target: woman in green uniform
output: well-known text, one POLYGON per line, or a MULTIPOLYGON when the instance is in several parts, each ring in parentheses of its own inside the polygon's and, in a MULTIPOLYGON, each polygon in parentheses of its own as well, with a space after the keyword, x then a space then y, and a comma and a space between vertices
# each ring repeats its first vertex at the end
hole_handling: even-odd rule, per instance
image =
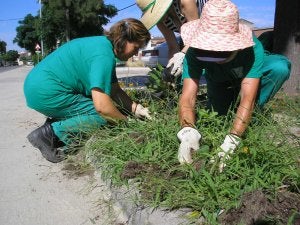
POLYGON ((224 141, 220 147, 217 159, 220 160, 220 170, 222 171, 225 165, 224 159, 229 159, 229 155, 236 149, 250 121, 255 105, 261 108, 273 97, 290 75, 291 64, 287 58, 281 55, 271 54, 265 52, 260 42, 252 33, 251 29, 245 25, 239 22, 239 15, 237 7, 230 0, 210 0, 204 6, 200 19, 189 22, 183 25, 181 32, 184 43, 190 47, 184 59, 183 74, 183 90, 179 102, 179 120, 182 128, 177 135, 181 142, 178 154, 178 158, 181 163, 192 163, 192 151, 199 150, 199 142, 202 136, 195 126, 196 119, 195 114, 195 103, 201 71, 205 69, 206 73, 205 75, 207 83, 208 107, 222 115, 227 114, 228 110, 237 104, 236 115, 231 130, 225 137, 224 141), (239 102, 236 102, 239 95, 240 97, 239 102))
POLYGON ((46 120, 45 124, 35 130, 28 135, 28 139, 34 147, 37 147, 48 161, 55 162, 59 162, 65 158, 65 154, 63 150, 71 144, 72 140, 72 135, 83 132, 87 132, 96 127, 118 120, 126 120, 127 116, 121 113, 114 103, 117 104, 128 112, 133 114, 139 118, 151 118, 148 109, 137 103, 131 100, 129 96, 120 88, 117 81, 115 68, 116 66, 116 58, 125 61, 137 53, 139 49, 146 45, 150 38, 150 34, 143 24, 138 20, 129 18, 122 20, 113 25, 103 36, 98 36, 75 39, 65 44, 56 50, 34 67, 27 77, 24 84, 24 92, 28 106, 50 118, 46 120), (63 149, 59 147, 66 145, 63 149))

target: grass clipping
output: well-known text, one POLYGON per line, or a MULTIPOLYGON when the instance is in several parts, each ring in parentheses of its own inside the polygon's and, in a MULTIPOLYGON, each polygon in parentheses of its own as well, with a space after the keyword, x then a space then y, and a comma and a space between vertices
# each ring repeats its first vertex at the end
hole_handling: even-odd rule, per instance
MULTIPOLYGON (((232 117, 230 113, 225 117, 218 117, 216 113, 205 111, 199 105, 197 128, 203 136, 199 150, 193 155, 194 163, 190 165, 179 165, 177 158, 177 153, 179 145, 176 135, 179 129, 178 123, 177 108, 167 102, 150 99, 147 103, 152 112, 157 112, 153 121, 132 120, 114 127, 99 129, 86 150, 88 155, 93 156, 94 163, 101 168, 101 172, 105 179, 110 179, 115 186, 127 184, 129 180, 137 182, 143 204, 156 207, 166 207, 170 209, 183 208, 190 208, 195 212, 194 217, 204 217, 209 224, 217 224, 220 211, 227 212, 238 211, 239 207, 243 207, 243 196, 252 193, 264 194, 264 198, 271 202, 276 199, 278 193, 287 192, 292 193, 299 197, 300 176, 299 165, 299 138, 290 133, 288 127, 292 124, 299 123, 299 111, 294 113, 293 117, 287 117, 278 121, 274 120, 271 112, 263 113, 256 112, 242 142, 229 161, 223 173, 219 173, 216 165, 210 163, 210 158, 216 154, 216 149, 220 146, 232 123, 232 117)), ((288 220, 299 212, 300 202, 289 208, 285 206, 286 214, 277 212, 273 213, 269 212, 251 219, 257 219, 261 217, 276 218, 279 224, 287 224, 288 220)), ((220 216, 224 224, 237 224, 242 221, 231 219, 230 223, 226 213, 220 216)), ((289 113, 300 108, 291 106, 289 113)), ((276 109, 279 113, 277 101, 276 109)), ((241 219, 241 211, 238 218, 241 219)), ((287 105, 283 106, 287 109, 287 105)))

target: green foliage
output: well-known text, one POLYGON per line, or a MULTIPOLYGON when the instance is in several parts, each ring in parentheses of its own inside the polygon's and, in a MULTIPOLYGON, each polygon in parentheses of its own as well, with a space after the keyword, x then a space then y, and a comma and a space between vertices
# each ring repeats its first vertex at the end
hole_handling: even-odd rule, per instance
POLYGON ((14 50, 10 50, 4 54, 0 55, 0 63, 3 63, 2 60, 3 62, 4 60, 4 64, 9 65, 14 65, 14 64, 19 56, 18 52, 14 50))
POLYGON ((40 43, 38 34, 37 29, 38 20, 38 16, 34 16, 30 14, 26 15, 28 16, 25 16, 24 20, 19 21, 20 25, 16 28, 17 34, 13 41, 13 42, 18 44, 21 47, 29 51, 33 54, 34 54, 36 43, 40 43))
POLYGON ((16 61, 19 56, 18 51, 14 50, 10 50, 4 55, 4 59, 9 62, 13 62, 16 61))
POLYGON ((116 8, 111 5, 105 5, 102 0, 77 0, 73 1, 59 0, 43 1, 43 6, 42 11, 43 13, 40 30, 39 31, 45 41, 47 49, 53 49, 56 45, 57 40, 59 40, 63 43, 72 39, 80 37, 99 35, 102 35, 103 31, 102 26, 108 24, 110 18, 116 15, 116 8))
POLYGON ((55 49, 58 41, 64 43, 74 38, 97 35, 101 35, 103 32, 102 26, 107 24, 112 17, 116 15, 117 9, 112 5, 108 5, 104 4, 103 0, 50 0, 52 1, 44 0, 42 3, 42 15, 33 16, 29 13, 23 20, 19 21, 19 25, 17 28, 17 35, 14 40, 20 47, 24 48, 34 54, 35 50, 35 45, 43 39, 45 52, 50 52, 55 49))
POLYGON ((1 41, 0 39, 0 55, 7 53, 6 52, 6 47, 7 45, 5 41, 1 41))
POLYGON ((165 105, 169 108, 173 108, 177 105, 179 97, 179 96, 181 92, 179 85, 176 84, 175 79, 171 81, 170 78, 166 79, 165 74, 165 69, 162 65, 158 64, 156 67, 150 68, 151 70, 148 74, 149 76, 147 84, 146 82, 147 89, 150 94, 152 98, 156 100, 159 107, 163 109, 162 113, 165 113, 165 108, 160 107, 164 105, 165 105))
MULTIPOLYGON (((166 68, 159 64, 158 63, 156 67, 150 68, 152 70, 148 74, 149 76, 147 84, 146 82, 147 89, 151 94, 154 99, 158 100, 159 104, 165 104, 169 106, 176 106, 180 96, 182 87, 181 82, 181 76, 175 77, 170 74, 170 69, 166 68)), ((206 85, 199 85, 199 91, 197 97, 199 106, 205 104, 207 96, 206 95, 206 85)))
POLYGON ((43 58, 41 54, 33 54, 31 58, 31 59, 34 63, 34 65, 36 65, 41 61, 42 61, 43 58))
POLYGON ((163 91, 167 91, 169 88, 168 84, 162 78, 162 74, 164 70, 164 68, 162 65, 158 64, 157 67, 149 68, 152 70, 148 73, 149 77, 149 80, 147 84, 147 88, 151 91, 157 92, 158 93, 163 91))
POLYGON ((147 84, 146 85, 149 91, 161 96, 168 96, 172 95, 174 96, 178 96, 179 92, 178 88, 176 87, 175 78, 173 81, 171 78, 172 75, 168 74, 169 75, 168 79, 166 76, 167 70, 162 65, 158 64, 156 67, 150 68, 152 70, 147 74, 149 75, 149 79, 147 84))
POLYGON ((273 113, 283 113, 288 116, 295 117, 297 120, 299 124, 300 120, 300 96, 289 96, 283 93, 279 93, 277 98, 272 100, 271 101, 269 104, 271 109, 273 113))
MULTIPOLYGON (((215 113, 199 108, 197 126, 203 136, 200 149, 193 157, 194 163, 190 165, 179 165, 177 158, 177 153, 179 145, 176 135, 179 129, 176 106, 170 106, 162 100, 151 99, 147 101, 152 112, 157 112, 154 121, 141 121, 133 119, 126 123, 121 123, 117 126, 99 129, 86 149, 88 155, 92 157, 95 164, 101 168, 101 172, 105 178, 111 179, 114 185, 126 184, 130 180, 137 181, 142 197, 142 201, 146 204, 156 207, 167 207, 171 209, 188 207, 194 210, 196 217, 203 216, 211 224, 217 224, 217 216, 220 210, 226 210, 237 207, 243 194, 259 189, 263 190, 273 196, 284 187, 292 192, 300 193, 300 169, 298 164, 300 143, 287 131, 287 127, 291 125, 288 121, 279 122, 273 120, 269 113, 257 112, 246 133, 246 137, 227 163, 226 169, 220 174, 216 164, 210 162, 231 126, 232 118, 231 112, 226 116, 220 117, 215 113)), ((131 97, 141 97, 135 94, 131 97)))

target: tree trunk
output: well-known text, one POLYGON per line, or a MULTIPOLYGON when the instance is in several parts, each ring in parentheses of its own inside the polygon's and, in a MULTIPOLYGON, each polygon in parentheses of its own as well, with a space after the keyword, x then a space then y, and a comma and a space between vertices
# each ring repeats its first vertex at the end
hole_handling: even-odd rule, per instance
POLYGON ((70 11, 69 8, 66 8, 65 14, 66 16, 66 27, 65 34, 67 43, 68 42, 70 41, 70 13, 69 15, 70 11))
POLYGON ((289 58, 292 64, 292 69, 291 73, 290 78, 283 86, 283 90, 288 94, 292 95, 300 93, 300 0, 276 0, 275 20, 274 27, 274 52, 284 55, 289 58))

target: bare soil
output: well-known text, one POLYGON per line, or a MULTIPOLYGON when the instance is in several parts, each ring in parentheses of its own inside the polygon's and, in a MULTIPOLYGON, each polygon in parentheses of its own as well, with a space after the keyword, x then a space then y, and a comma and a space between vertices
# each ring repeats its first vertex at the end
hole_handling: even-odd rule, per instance
POLYGON ((284 225, 289 224, 300 225, 300 195, 298 194, 286 191, 279 192, 277 196, 273 199, 269 199, 267 195, 260 190, 258 190, 245 194, 242 198, 240 206, 238 208, 229 210, 227 213, 221 214, 220 218, 220 223, 223 225, 234 225, 238 224, 249 225, 269 225, 282 224, 284 225), (294 219, 288 223, 293 217, 294 219))
POLYGON ((88 176, 91 178, 93 178, 95 171, 95 170, 90 164, 81 162, 85 162, 84 156, 81 151, 79 153, 68 158, 64 163, 62 169, 63 175, 64 175, 68 178, 76 179, 79 177, 88 176))

